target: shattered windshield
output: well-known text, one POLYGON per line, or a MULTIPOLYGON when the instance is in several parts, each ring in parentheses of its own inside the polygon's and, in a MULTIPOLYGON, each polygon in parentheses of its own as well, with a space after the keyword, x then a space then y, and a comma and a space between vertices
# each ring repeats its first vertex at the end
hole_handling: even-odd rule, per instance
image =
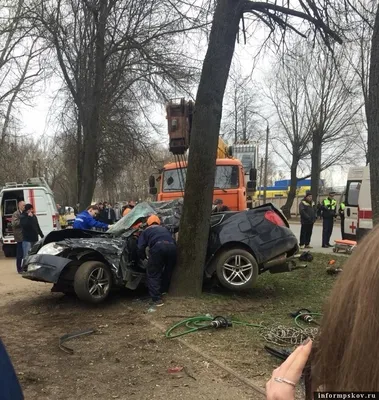
MULTIPOLYGON (((220 165, 216 167, 216 173, 214 186, 215 188, 228 189, 238 188, 239 183, 238 180, 238 166, 230 165, 222 166, 224 165, 220 165)), ((186 179, 187 168, 176 168, 178 169, 167 170, 164 172, 163 179, 163 192, 183 191, 186 179)))
POLYGON ((174 232, 178 228, 182 211, 183 199, 179 198, 171 201, 153 202, 146 202, 138 203, 127 215, 123 217, 106 232, 109 233, 117 237, 122 235, 129 231, 136 224, 140 222, 145 222, 150 215, 155 214, 159 216, 163 225, 174 232))

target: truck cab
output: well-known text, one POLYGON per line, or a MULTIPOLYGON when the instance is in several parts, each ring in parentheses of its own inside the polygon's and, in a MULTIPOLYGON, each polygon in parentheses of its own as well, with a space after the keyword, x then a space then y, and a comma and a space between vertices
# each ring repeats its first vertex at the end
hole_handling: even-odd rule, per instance
MULTIPOLYGON (((256 146, 248 143, 236 143, 229 147, 220 136, 218 142, 213 198, 222 200, 224 204, 232 211, 241 211, 252 207, 252 200, 256 187, 257 172, 255 167, 256 163, 256 146)), ((159 201, 167 201, 176 199, 184 196, 187 168, 186 154, 190 147, 193 110, 195 105, 191 101, 187 102, 183 98, 179 101, 171 100, 166 106, 170 152, 175 156, 176 162, 165 164, 158 177, 150 176, 149 180, 150 192, 159 201)))
MULTIPOLYGON (((216 171, 213 195, 214 199, 222 199, 224 204, 229 207, 231 211, 240 211, 246 209, 246 196, 245 177, 242 163, 238 160, 232 158, 228 159, 216 159, 216 171)), ((173 200, 177 198, 183 197, 186 179, 187 165, 187 161, 166 164, 159 178, 159 192, 157 198, 158 201, 166 201, 173 200)))

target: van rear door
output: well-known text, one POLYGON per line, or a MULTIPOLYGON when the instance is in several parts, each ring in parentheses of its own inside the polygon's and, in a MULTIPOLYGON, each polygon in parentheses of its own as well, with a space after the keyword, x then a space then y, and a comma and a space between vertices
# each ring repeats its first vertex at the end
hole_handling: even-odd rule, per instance
POLYGON ((358 215, 358 219, 357 240, 360 240, 365 235, 370 232, 373 227, 372 212, 371 196, 371 192, 370 171, 369 166, 366 166, 364 170, 361 188, 359 196, 359 200, 358 215))
POLYGON ((36 188, 24 189, 24 198, 29 199, 26 201, 33 205, 40 227, 45 236, 53 230, 53 218, 50 207, 48 203, 47 193, 45 188, 39 187, 34 187, 36 188))
POLYGON ((3 237, 3 226, 2 222, 3 216, 2 212, 3 204, 3 193, 1 190, 0 195, 0 242, 2 241, 3 237))
POLYGON ((344 212, 345 216, 344 225, 344 239, 352 240, 356 240, 356 233, 358 222, 358 203, 359 195, 362 183, 362 179, 355 179, 353 180, 349 180, 347 183, 345 199, 345 208, 344 212))

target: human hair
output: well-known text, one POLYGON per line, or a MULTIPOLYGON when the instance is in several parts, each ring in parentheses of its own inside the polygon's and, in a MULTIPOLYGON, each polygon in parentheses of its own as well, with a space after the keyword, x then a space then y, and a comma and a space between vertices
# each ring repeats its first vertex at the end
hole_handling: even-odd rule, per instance
POLYGON ((98 205, 90 205, 89 208, 88 206, 86 210, 88 211, 91 210, 91 209, 96 211, 100 209, 99 208, 98 205))
POLYGON ((312 392, 322 389, 330 392, 347 391, 379 391, 379 359, 376 354, 379 331, 379 227, 376 227, 357 247, 353 254, 343 266, 343 270, 337 280, 325 306, 319 335, 315 342, 311 357, 311 381, 309 386, 312 392))

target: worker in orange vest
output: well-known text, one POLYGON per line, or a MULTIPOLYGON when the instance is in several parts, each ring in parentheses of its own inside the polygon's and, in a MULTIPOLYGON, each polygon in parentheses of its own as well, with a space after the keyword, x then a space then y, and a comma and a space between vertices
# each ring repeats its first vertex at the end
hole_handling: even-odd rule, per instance
POLYGON ((135 207, 136 203, 133 201, 129 201, 127 206, 123 212, 123 217, 125 216, 135 207))

